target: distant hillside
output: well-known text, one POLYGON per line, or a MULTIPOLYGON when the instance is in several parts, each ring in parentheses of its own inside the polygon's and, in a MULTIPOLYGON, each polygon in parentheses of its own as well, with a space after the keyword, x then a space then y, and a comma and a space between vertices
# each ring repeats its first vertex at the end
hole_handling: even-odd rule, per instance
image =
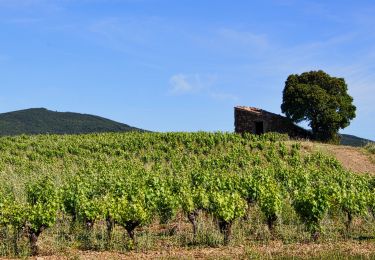
POLYGON ((47 133, 54 134, 79 134, 84 133, 109 132, 143 131, 143 130, 97 116, 86 114, 67 112, 57 112, 48 110, 44 108, 33 108, 0 114, 0 135, 38 134, 43 134, 47 133))
MULTIPOLYGON (((340 144, 342 145, 356 147, 362 147, 368 144, 369 143, 374 142, 374 141, 367 139, 366 139, 352 135, 344 134, 339 134, 341 137, 340 144)), ((311 129, 306 130, 310 132, 311 132, 311 129)))
POLYGON ((340 144, 342 145, 353 146, 358 146, 356 147, 364 146, 370 142, 374 142, 374 141, 366 139, 351 135, 343 134, 341 134, 341 140, 340 144))

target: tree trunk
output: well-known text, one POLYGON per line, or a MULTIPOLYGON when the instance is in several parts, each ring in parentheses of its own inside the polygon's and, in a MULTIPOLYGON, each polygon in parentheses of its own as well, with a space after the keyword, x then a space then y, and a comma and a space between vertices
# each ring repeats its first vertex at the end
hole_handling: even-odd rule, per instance
POLYGON ((224 245, 228 245, 230 242, 232 235, 232 222, 228 222, 224 220, 218 219, 219 228, 221 232, 224 236, 224 245))
POLYGON ((37 231, 31 230, 28 231, 28 236, 30 245, 31 253, 32 256, 36 256, 38 253, 38 247, 37 245, 38 239, 40 235, 45 228, 46 227, 42 226, 37 231))
POLYGON ((113 227, 114 229, 114 224, 115 224, 113 219, 111 217, 107 217, 106 219, 107 231, 107 238, 108 242, 110 242, 112 237, 113 227))
POLYGON ((267 222, 268 228, 271 233, 273 233, 274 229, 275 223, 277 220, 277 215, 273 214, 275 215, 269 216, 267 218, 267 222))
POLYGON ((125 226, 125 230, 126 229, 129 236, 133 241, 134 245, 136 242, 135 232, 134 231, 137 226, 139 226, 139 222, 137 221, 128 221, 130 222, 126 222, 125 226))
POLYGON ((352 212, 347 211, 347 216, 346 229, 347 233, 349 233, 352 223, 353 217, 351 213, 352 212))
POLYGON ((94 220, 90 220, 86 219, 85 224, 86 229, 89 231, 91 231, 93 229, 94 225, 94 220))
POLYGON ((18 243, 20 234, 20 230, 19 228, 15 226, 13 230, 14 234, 13 235, 13 244, 14 254, 17 256, 19 254, 18 243))
POLYGON ((311 237, 314 242, 315 242, 319 239, 320 235, 320 232, 317 230, 313 232, 312 233, 311 237))
POLYGON ((247 199, 247 205, 246 214, 244 215, 242 219, 245 221, 247 221, 251 219, 251 215, 250 215, 253 204, 254 206, 255 200, 251 198, 252 199, 247 199))
POLYGON ((193 212, 188 213, 188 218, 193 227, 193 231, 194 239, 196 238, 197 230, 197 223, 196 219, 198 215, 198 210, 194 210, 193 212))
POLYGON ((113 219, 109 216, 106 218, 107 234, 107 247, 108 249, 112 241, 112 235, 114 227, 115 224, 113 219))
POLYGON ((29 235, 29 240, 30 244, 31 254, 32 256, 36 256, 38 253, 38 245, 37 247, 38 235, 37 237, 36 233, 32 232, 29 235))
POLYGON ((72 222, 75 223, 77 219, 77 214, 74 212, 72 215, 72 222))

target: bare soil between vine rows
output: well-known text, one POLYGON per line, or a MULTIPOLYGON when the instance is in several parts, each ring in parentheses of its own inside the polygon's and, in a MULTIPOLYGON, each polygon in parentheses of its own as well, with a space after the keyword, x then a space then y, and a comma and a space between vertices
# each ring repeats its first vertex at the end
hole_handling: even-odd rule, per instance
POLYGON ((125 253, 84 251, 74 250, 67 251, 60 255, 40 256, 31 259, 37 260, 74 259, 279 259, 304 259, 308 258, 325 259, 349 259, 353 258, 368 259, 375 259, 375 241, 354 241, 349 241, 326 243, 310 243, 304 244, 298 243, 286 245, 279 241, 274 241, 264 244, 252 244, 240 246, 223 246, 215 248, 162 248, 156 251, 134 252, 125 253))

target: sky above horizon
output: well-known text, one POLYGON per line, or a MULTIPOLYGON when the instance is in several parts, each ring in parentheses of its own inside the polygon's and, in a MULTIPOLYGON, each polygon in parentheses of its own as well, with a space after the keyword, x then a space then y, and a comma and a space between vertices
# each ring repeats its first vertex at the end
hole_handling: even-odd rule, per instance
POLYGON ((375 140, 375 32, 375 1, 347 1, 267 0, 259 1, 237 0, 176 1, 166 0, 0 0, 0 113, 34 107, 43 107, 53 110, 93 114, 152 131, 234 131, 233 106, 240 105, 258 107, 281 115, 282 92, 287 75, 322 69, 332 76, 345 78, 349 91, 357 108, 357 116, 346 129, 340 132, 375 140))

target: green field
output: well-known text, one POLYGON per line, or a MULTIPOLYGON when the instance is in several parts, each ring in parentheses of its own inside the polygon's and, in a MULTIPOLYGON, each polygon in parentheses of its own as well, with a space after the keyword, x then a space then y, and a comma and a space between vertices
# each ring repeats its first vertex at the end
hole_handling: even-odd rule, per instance
POLYGON ((375 239, 375 176, 354 174, 345 170, 336 159, 323 154, 303 151, 299 142, 286 142, 286 135, 268 134, 260 136, 223 133, 134 133, 125 133, 77 135, 43 135, 8 137, 0 137, 0 255, 5 256, 22 256, 47 251, 53 254, 70 249, 126 252, 132 250, 162 250, 164 243, 179 247, 209 247, 222 245, 241 245, 253 241, 266 242, 270 240, 277 240, 289 244, 305 242, 363 240, 375 239), (188 231, 182 228, 189 225, 188 231))

